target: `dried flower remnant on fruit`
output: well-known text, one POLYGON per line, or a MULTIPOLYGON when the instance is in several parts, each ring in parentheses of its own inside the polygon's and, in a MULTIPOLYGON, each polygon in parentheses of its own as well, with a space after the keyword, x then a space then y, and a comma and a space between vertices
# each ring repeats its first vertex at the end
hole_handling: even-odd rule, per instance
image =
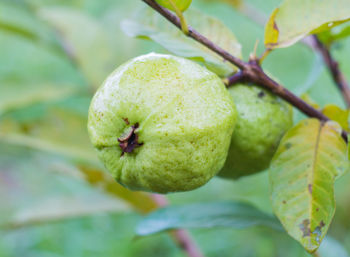
MULTIPOLYGON (((139 126, 139 125, 137 122, 136 124, 132 126, 124 133, 118 138, 119 145, 122 150, 122 152, 121 156, 125 155, 123 154, 126 153, 130 153, 136 148, 142 145, 144 143, 139 143, 138 140, 138 136, 135 131, 139 126)), ((128 125, 129 122, 126 118, 125 121, 128 125)))
POLYGON ((123 118, 123 119, 128 126, 130 123, 128 119, 129 118, 123 118))

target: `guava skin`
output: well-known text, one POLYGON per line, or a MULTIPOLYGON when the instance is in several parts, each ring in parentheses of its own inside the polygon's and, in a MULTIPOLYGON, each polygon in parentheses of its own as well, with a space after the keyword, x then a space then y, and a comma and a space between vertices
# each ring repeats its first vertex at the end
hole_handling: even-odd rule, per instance
MULTIPOLYGON (((173 0, 174 3, 180 11, 185 12, 183 11, 187 10, 190 5, 192 1, 186 0, 173 0)), ((173 7, 168 0, 156 0, 157 3, 162 6, 170 10, 175 11, 173 7)))
POLYGON ((99 157, 118 182, 129 189, 163 193, 192 190, 205 184, 222 168, 226 158, 237 115, 233 101, 221 80, 218 76, 192 61, 177 57, 152 53, 134 59, 119 67, 109 76, 98 90, 92 100, 89 111, 88 124, 88 129, 91 141, 98 151, 99 157), (131 133, 132 129, 137 137, 138 145, 129 152, 123 152, 120 145, 127 144, 125 140, 131 133))
POLYGON ((234 100, 238 114, 235 130, 231 139, 231 143, 228 156, 224 166, 218 175, 221 177, 235 179, 244 176, 250 175, 267 169, 282 137, 288 129, 292 127, 293 123, 293 116, 292 107, 280 98, 257 86, 251 85, 242 85, 238 84, 229 88, 229 92, 234 100))

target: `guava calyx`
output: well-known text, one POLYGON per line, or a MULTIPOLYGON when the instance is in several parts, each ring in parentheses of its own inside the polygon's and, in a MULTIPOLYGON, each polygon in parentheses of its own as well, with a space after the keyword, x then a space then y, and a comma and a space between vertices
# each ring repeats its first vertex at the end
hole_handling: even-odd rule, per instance
MULTIPOLYGON (((121 156, 122 156, 126 153, 132 153, 135 148, 139 147, 144 144, 143 143, 139 143, 138 140, 139 138, 136 132, 136 129, 140 126, 138 125, 140 124, 136 123, 130 127, 129 128, 129 129, 118 138, 119 145, 122 150, 122 152, 121 156)), ((129 123, 128 119, 124 119, 127 124, 129 124, 129 123)))

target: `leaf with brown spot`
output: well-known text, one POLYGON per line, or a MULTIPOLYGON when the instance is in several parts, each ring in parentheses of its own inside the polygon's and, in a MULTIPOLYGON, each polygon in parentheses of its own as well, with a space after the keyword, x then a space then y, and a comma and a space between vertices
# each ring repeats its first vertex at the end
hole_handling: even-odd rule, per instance
POLYGON ((277 25, 275 21, 275 17, 278 11, 278 8, 276 8, 271 15, 265 27, 265 42, 264 42, 267 48, 273 48, 274 45, 277 44, 278 40, 279 32, 277 25))
POLYGON ((280 220, 284 227, 291 236, 302 244, 305 249, 309 252, 313 252, 317 250, 321 243, 326 233, 331 222, 335 211, 334 188, 334 180, 348 170, 347 151, 347 146, 340 134, 340 126, 334 122, 321 123, 318 119, 308 119, 301 122, 287 132, 281 141, 280 145, 272 161, 269 172, 271 187, 271 196, 273 208, 276 215, 280 220))

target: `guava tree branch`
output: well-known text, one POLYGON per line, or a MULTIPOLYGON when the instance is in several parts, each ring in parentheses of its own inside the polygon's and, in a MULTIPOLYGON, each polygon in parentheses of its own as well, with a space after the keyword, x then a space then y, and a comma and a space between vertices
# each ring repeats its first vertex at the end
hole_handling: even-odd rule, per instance
MULTIPOLYGON (((308 116, 316 118, 322 121, 327 121, 329 120, 324 114, 307 103, 277 82, 275 81, 267 75, 265 73, 259 64, 258 60, 250 60, 249 62, 245 62, 226 51, 215 44, 207 38, 202 35, 190 26, 188 26, 189 33, 186 35, 200 43, 219 55, 225 60, 228 61, 238 67, 241 71, 239 80, 235 79, 235 77, 230 78, 227 80, 237 82, 240 80, 253 83, 265 88, 285 100, 308 116)), ((180 29, 181 29, 181 23, 178 17, 166 9, 157 4, 154 0, 141 0, 144 2, 160 14, 170 22, 180 29)), ((343 131, 342 135, 344 140, 347 140, 347 133, 343 131)))
POLYGON ((334 59, 330 52, 330 51, 319 39, 316 35, 312 35, 314 49, 318 51, 322 55, 323 59, 329 70, 335 83, 342 94, 342 95, 347 106, 348 107, 350 107, 350 88, 344 76, 339 67, 339 66, 338 62, 334 59))
MULTIPOLYGON (((343 97, 347 107, 350 107, 350 87, 340 69, 339 70, 339 65, 337 61, 332 56, 329 49, 320 41, 316 35, 312 35, 302 39, 300 42, 309 47, 319 52, 322 56, 331 74, 334 81, 338 87, 343 97)), ((268 18, 262 13, 253 6, 248 5, 243 2, 241 6, 236 9, 259 25, 264 26, 268 18)))
POLYGON ((239 71, 233 75, 227 78, 223 79, 223 81, 227 87, 228 86, 232 85, 242 82, 244 82, 245 76, 244 72, 242 72, 241 70, 239 71))
MULTIPOLYGON (((175 230, 170 232, 170 234, 175 242, 186 252, 189 257, 204 257, 199 248, 193 239, 192 239, 190 234, 186 230, 182 229, 177 229, 175 230)), ((159 207, 163 207, 168 205, 168 201, 167 200, 163 195, 153 194, 152 195, 153 199, 159 207)))

